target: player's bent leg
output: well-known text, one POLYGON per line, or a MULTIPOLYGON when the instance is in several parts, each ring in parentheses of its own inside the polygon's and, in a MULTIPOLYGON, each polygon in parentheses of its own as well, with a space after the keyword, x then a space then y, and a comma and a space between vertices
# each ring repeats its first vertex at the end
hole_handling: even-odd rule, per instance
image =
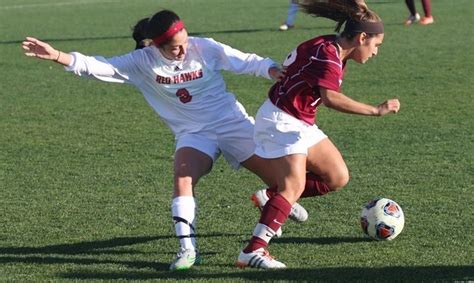
POLYGON ((252 237, 247 245, 240 253, 236 265, 242 268, 247 267, 270 269, 286 268, 286 265, 270 256, 266 248, 277 230, 285 223, 291 211, 292 206, 300 196, 304 186, 305 179, 306 155, 302 154, 295 154, 269 160, 269 168, 273 168, 278 184, 278 193, 271 197, 264 206, 258 223, 252 233, 252 237))
POLYGON ((349 171, 341 154, 334 144, 327 138, 309 148, 307 160, 307 170, 320 177, 324 183, 328 186, 331 191, 336 191, 344 187, 349 181, 349 171))
MULTIPOLYGON (((298 203, 294 203, 292 206, 289 218, 297 222, 305 222, 308 218, 308 213, 306 209, 301 205, 298 203)), ((251 197, 251 199, 254 203, 255 207, 259 208, 261 211, 269 199, 270 198, 269 193, 267 189, 261 189, 254 193, 251 197)), ((280 230, 276 232, 278 237, 282 235, 277 234, 282 231, 280 230)))
MULTIPOLYGON (((254 173, 262 179, 267 185, 271 187, 275 185, 275 178, 274 174, 268 165, 266 160, 256 155, 255 154, 241 164, 250 171, 254 173)), ((300 222, 305 222, 308 218, 308 213, 305 208, 298 203, 295 202, 292 207, 291 214, 290 212, 289 218, 295 221, 300 222)), ((266 189, 262 189, 253 194, 251 198, 254 203, 256 207, 262 210, 267 201, 268 201, 270 192, 269 193, 266 189)), ((277 233, 277 237, 282 235, 280 229, 277 233)))
POLYGON ((213 160, 206 154, 198 150, 188 147, 178 148, 175 154, 175 182, 174 195, 171 208, 175 231, 180 243, 180 248, 175 258, 170 266, 170 270, 184 270, 189 269, 194 265, 201 263, 201 258, 197 249, 196 236, 196 212, 197 208, 195 200, 193 196, 193 190, 198 181, 201 177, 209 172, 212 167, 213 160))

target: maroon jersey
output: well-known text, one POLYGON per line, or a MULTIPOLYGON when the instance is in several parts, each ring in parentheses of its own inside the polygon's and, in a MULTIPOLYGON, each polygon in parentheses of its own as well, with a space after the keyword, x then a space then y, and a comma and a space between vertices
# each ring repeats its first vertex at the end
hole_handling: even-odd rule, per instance
POLYGON ((314 38, 301 44, 294 50, 290 53, 283 64, 286 69, 286 75, 281 81, 274 84, 269 91, 269 97, 274 105, 291 115, 311 125, 315 122, 317 108, 321 102, 319 87, 339 92, 343 77, 346 62, 342 62, 339 56, 337 46, 335 43, 336 35, 326 35, 314 38))

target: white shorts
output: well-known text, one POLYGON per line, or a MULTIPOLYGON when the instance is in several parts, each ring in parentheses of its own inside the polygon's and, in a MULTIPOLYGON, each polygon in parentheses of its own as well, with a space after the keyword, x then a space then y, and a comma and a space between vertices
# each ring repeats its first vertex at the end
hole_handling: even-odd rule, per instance
POLYGON ((254 129, 254 121, 253 117, 248 116, 242 105, 238 101, 237 104, 235 115, 211 129, 207 129, 196 133, 188 133, 182 134, 176 137, 176 150, 183 147, 190 147, 198 150, 209 156, 215 162, 220 155, 222 153, 227 162, 235 169, 240 168, 240 163, 248 159, 254 154, 255 148, 255 143, 253 139, 254 129))
POLYGON ((310 125, 292 116, 275 106, 271 101, 267 99, 257 112, 256 119, 254 138, 256 145, 255 154, 264 158, 276 158, 293 154, 308 154, 308 148, 318 143, 328 137, 315 125, 310 125))

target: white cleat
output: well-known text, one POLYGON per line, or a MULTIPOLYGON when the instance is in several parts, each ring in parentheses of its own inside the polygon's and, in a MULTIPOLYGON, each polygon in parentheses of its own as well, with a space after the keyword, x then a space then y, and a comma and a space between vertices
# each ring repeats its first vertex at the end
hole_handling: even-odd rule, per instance
POLYGON ((286 31, 293 28, 295 27, 293 25, 289 25, 285 23, 283 23, 283 24, 279 26, 279 30, 282 31, 286 31))
POLYGON ((286 265, 270 256, 268 251, 263 248, 261 248, 249 253, 244 253, 242 250, 236 263, 236 266, 243 269, 243 268, 248 267, 266 269, 279 269, 286 268, 286 265))
MULTIPOLYGON (((290 213, 289 218, 297 222, 305 222, 308 218, 308 213, 305 208, 298 203, 294 203, 291 209, 290 213)), ((266 193, 266 189, 263 189, 256 192, 252 195, 251 200, 254 202, 255 206, 262 210, 264 206, 269 199, 266 193)), ((277 237, 279 237, 278 234, 278 230, 277 233, 277 237)))
POLYGON ((413 17, 413 15, 409 15, 409 17, 405 20, 404 24, 406 25, 410 25, 416 22, 420 21, 420 16, 417 12, 413 17))
POLYGON ((180 249, 177 254, 176 258, 170 266, 170 270, 185 270, 189 269, 194 265, 199 265, 201 262, 201 258, 199 252, 196 250, 186 249, 180 248, 180 249))

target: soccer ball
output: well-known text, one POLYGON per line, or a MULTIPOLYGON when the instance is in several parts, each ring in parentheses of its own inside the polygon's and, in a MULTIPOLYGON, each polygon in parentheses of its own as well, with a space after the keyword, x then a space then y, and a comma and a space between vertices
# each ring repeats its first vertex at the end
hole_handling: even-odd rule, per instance
POLYGON ((361 227, 365 234, 374 239, 379 240, 392 240, 400 234, 404 227, 404 214, 400 206, 393 200, 385 198, 377 198, 368 203, 362 210, 360 219, 361 227))

